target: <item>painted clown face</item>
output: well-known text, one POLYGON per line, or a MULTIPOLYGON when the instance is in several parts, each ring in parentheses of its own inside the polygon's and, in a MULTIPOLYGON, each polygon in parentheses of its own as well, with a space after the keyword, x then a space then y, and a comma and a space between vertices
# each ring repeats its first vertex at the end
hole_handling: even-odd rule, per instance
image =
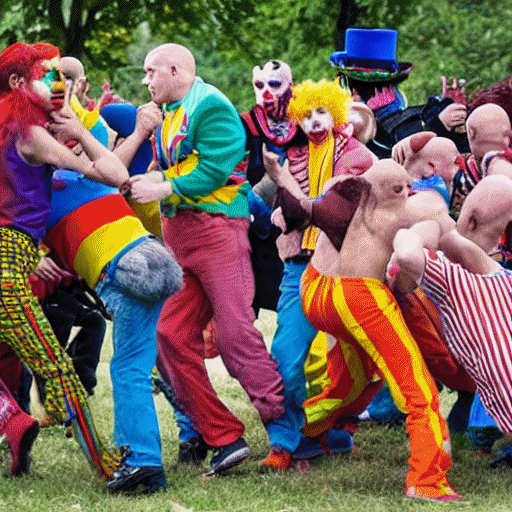
POLYGON ((279 61, 269 61, 263 67, 257 66, 253 68, 253 85, 256 97, 256 102, 258 106, 262 107, 266 114, 278 122, 286 117, 286 112, 291 95, 292 79, 291 71, 289 67, 286 63, 279 61))
POLYGON ((39 75, 32 83, 32 88, 44 101, 50 110, 58 110, 62 108, 64 101, 66 86, 64 79, 59 66, 59 58, 56 57, 52 59, 39 62, 41 63, 42 70, 39 75))
POLYGON ((334 121, 330 112, 324 106, 319 106, 311 111, 310 115, 302 120, 300 124, 308 139, 317 144, 323 143, 327 138, 331 132, 334 126, 334 121))

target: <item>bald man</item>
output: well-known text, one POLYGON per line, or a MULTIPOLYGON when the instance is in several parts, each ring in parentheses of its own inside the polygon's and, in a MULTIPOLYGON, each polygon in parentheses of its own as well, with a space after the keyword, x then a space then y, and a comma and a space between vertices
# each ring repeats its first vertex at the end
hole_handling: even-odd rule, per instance
MULTIPOLYGON (((501 234, 512 220, 512 180, 505 176, 489 176, 482 179, 468 195, 463 205, 456 229, 448 232, 440 238, 439 248, 444 252, 431 252, 423 249, 426 230, 400 230, 395 240, 396 258, 402 269, 415 283, 419 283, 437 305, 442 315, 447 343, 451 351, 475 381, 483 405, 504 433, 512 434, 512 317, 512 274, 487 255, 488 250, 496 245, 501 234)), ((435 232, 436 227, 429 226, 435 232)))
MULTIPOLYGON (((406 325, 394 298, 384 283, 387 265, 393 250, 393 241, 397 231, 424 217, 437 218, 442 212, 420 206, 414 196, 410 196, 410 178, 404 168, 392 160, 382 160, 375 164, 359 178, 370 185, 369 192, 365 193, 351 220, 340 250, 336 249, 324 232, 319 236, 315 252, 302 278, 302 295, 303 307, 307 317, 315 327, 337 338, 339 342, 357 351, 362 365, 374 370, 386 380, 397 406, 408 413, 406 423, 411 445, 411 454, 406 482, 406 496, 420 499, 446 501, 460 498, 447 481, 446 475, 451 465, 449 434, 446 424, 439 411, 439 397, 434 381, 427 369, 420 352, 406 325), (372 256, 361 259, 360 254, 367 254, 372 256)), ((369 370, 367 377, 369 384, 373 374, 369 370)), ((352 382, 347 382, 349 390, 352 382)))
POLYGON ((79 100, 81 102, 88 102, 89 100, 86 95, 90 87, 86 76, 84 67, 81 61, 74 57, 66 56, 61 58, 60 67, 61 67, 61 71, 65 78, 73 83, 73 92, 79 100))
POLYGON ((485 154, 490 151, 503 151, 510 147, 512 133, 511 122, 505 110, 496 104, 488 103, 478 107, 471 113, 466 122, 467 132, 471 153, 463 155, 458 160, 460 169, 454 178, 450 206, 451 215, 457 218, 462 204, 467 195, 482 178, 481 162, 485 154))
MULTIPOLYGON (((157 156, 152 165, 154 171, 131 177, 129 185, 131 198, 139 202, 160 201, 163 237, 166 244, 174 253, 184 270, 183 288, 164 304, 158 326, 158 367, 163 378, 172 385, 178 402, 214 453, 211 463, 212 473, 221 473, 243 461, 251 453, 243 438, 244 426, 219 399, 210 383, 203 359, 204 347, 202 331, 213 317, 215 327, 215 338, 221 357, 231 376, 239 380, 266 425, 283 413, 283 387, 276 363, 271 359, 261 335, 253 325, 255 318, 251 305, 254 297, 254 278, 250 261, 248 193, 251 187, 243 174, 238 173, 237 167, 245 155, 246 136, 239 116, 232 104, 222 93, 196 76, 194 57, 187 48, 176 44, 164 44, 149 52, 144 61, 145 79, 153 103, 146 108, 156 110, 155 152, 157 156)), ((124 152, 124 158, 137 149, 135 143, 124 152)))

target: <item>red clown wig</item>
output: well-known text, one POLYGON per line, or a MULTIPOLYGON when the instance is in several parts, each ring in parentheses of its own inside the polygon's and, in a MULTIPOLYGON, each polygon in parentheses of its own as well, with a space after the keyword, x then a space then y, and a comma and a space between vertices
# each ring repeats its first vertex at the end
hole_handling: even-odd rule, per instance
POLYGON ((60 56, 59 48, 47 43, 28 44, 17 42, 0 52, 0 145, 4 142, 9 132, 14 133, 26 133, 30 125, 42 125, 48 120, 47 113, 43 105, 43 101, 31 88, 32 81, 42 78, 46 72, 41 62, 60 56), (13 74, 24 79, 24 83, 12 89, 9 82, 13 74))
POLYGON ((484 104, 492 103, 502 107, 507 113, 512 122, 512 76, 485 88, 475 91, 470 98, 468 104, 468 114, 478 107, 484 104))

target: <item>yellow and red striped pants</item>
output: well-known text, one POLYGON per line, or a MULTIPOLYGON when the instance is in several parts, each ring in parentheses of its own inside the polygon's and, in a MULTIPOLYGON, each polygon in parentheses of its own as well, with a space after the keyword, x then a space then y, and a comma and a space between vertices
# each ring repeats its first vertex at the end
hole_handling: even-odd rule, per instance
MULTIPOLYGON (((317 328, 333 335, 344 346, 351 346, 352 357, 358 355, 360 360, 348 364, 367 368, 366 381, 370 376, 371 364, 366 360, 368 356, 381 374, 386 380, 397 406, 408 414, 406 423, 411 445, 410 468, 407 475, 406 486, 433 485, 446 482, 446 474, 451 465, 449 435, 446 423, 439 411, 439 397, 435 383, 427 369, 422 356, 406 325, 399 308, 392 294, 381 281, 371 278, 357 278, 331 277, 320 274, 310 263, 302 277, 302 305, 308 319, 317 328)), ((353 387, 358 381, 351 378, 350 372, 345 372, 345 384, 338 380, 338 389, 346 384, 346 396, 359 393, 353 387)))

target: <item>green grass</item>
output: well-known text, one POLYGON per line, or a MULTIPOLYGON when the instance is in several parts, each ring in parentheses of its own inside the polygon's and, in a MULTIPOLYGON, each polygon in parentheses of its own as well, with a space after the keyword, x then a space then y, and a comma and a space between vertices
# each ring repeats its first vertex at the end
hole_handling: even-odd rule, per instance
MULTIPOLYGON (((61 426, 42 430, 33 447, 33 468, 31 474, 20 478, 1 476, 0 495, 0 512, 144 512, 148 511, 169 512, 201 511, 218 512, 291 512, 331 511, 372 512, 418 511, 425 512, 441 510, 446 511, 497 512, 512 511, 512 469, 490 470, 488 460, 475 454, 463 445, 456 450, 450 480, 457 491, 464 495, 465 502, 441 504, 419 502, 403 497, 404 482, 409 452, 405 429, 363 424, 354 436, 357 452, 351 456, 326 456, 312 462, 310 472, 303 474, 293 471, 281 474, 260 472, 257 462, 267 454, 268 440, 257 415, 238 384, 226 376, 216 375, 211 379, 225 402, 246 425, 245 437, 254 452, 251 458, 225 476, 210 479, 202 477, 205 468, 176 469, 172 467, 177 455, 177 431, 170 408, 161 394, 156 397, 162 436, 163 453, 168 479, 168 490, 149 497, 108 496, 102 484, 97 482, 74 440, 65 439, 61 426)), ((95 396, 90 400, 97 428, 107 443, 112 429, 112 405, 108 365, 111 352, 110 340, 107 336, 99 369, 99 382, 95 396)), ((258 325, 269 342, 275 326, 275 315, 265 312, 258 325)), ((453 394, 442 393, 443 412, 447 412, 453 400, 453 394)), ((5 474, 10 464, 5 450, 0 461, 5 474)))

